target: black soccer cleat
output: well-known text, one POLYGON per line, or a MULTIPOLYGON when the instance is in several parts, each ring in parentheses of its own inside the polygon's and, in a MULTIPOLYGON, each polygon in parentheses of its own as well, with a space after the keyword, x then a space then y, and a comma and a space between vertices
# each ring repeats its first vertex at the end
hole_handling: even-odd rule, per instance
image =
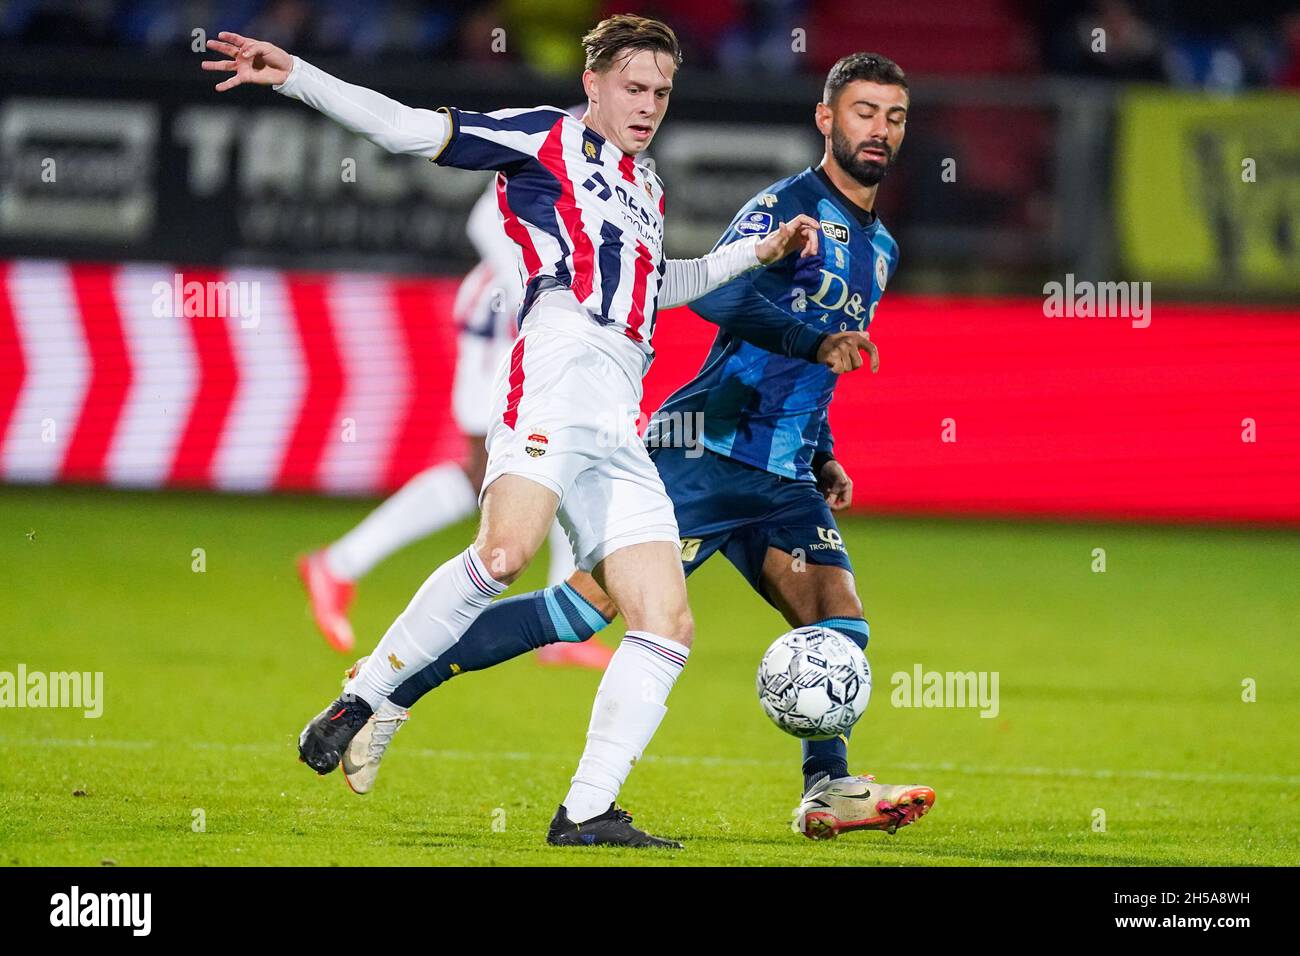
POLYGON ((356 695, 344 694, 332 703, 309 723, 300 734, 298 747, 301 761, 319 774, 323 775, 331 772, 339 765, 343 752, 356 734, 363 728, 372 715, 372 709, 366 701, 356 695))
POLYGON ((599 845, 622 846, 637 848, 661 848, 682 849, 683 845, 678 842, 653 836, 633 826, 631 814, 612 803, 607 811, 580 824, 571 821, 564 806, 560 806, 548 829, 547 843, 558 846, 584 846, 599 845))

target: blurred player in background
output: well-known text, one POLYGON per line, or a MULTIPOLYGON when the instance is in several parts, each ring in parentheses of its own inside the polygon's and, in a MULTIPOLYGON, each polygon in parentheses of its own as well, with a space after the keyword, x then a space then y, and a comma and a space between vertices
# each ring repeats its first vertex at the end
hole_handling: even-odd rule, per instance
MULTIPOLYGON (((829 72, 815 121, 826 142, 822 164, 769 186, 740 210, 714 249, 771 232, 776 223, 803 214, 818 219, 823 237, 818 255, 784 260, 738 278, 691 303, 698 314, 721 327, 698 375, 670 396, 650 422, 645 441, 673 504, 681 535, 681 560, 687 576, 720 550, 791 627, 814 625, 839 631, 865 651, 870 636, 850 561, 833 513, 851 504, 853 483, 834 455, 828 411, 838 377, 819 364, 766 351, 747 341, 757 303, 774 303, 815 328, 866 330, 898 262, 898 245, 873 210, 879 184, 902 144, 909 100, 905 77, 898 65, 880 55, 861 53, 842 58, 829 72)), ((483 669, 523 653, 551 637, 544 626, 544 591, 499 602, 479 617, 455 648, 401 685, 385 705, 402 713, 394 724, 369 726, 352 741, 342 761, 351 787, 361 794, 371 789, 388 744, 415 701, 459 673, 483 669)), ((846 737, 802 743, 803 796, 795 812, 796 828, 811 839, 832 839, 844 832, 867 829, 894 831, 917 820, 934 805, 934 790, 922 785, 891 785, 848 773, 846 737)), ((617 610, 591 576, 577 571, 567 584, 600 613, 579 622, 577 638, 584 639, 610 623, 617 610)))
MULTIPOLYGON (((452 395, 454 419, 470 445, 466 463, 446 462, 422 471, 335 543, 300 558, 297 568, 310 599, 314 620, 330 646, 341 653, 351 653, 356 641, 347 613, 355 593, 355 583, 384 559, 409 544, 471 516, 476 511, 487 463, 486 439, 492 414, 492 384, 499 366, 508 359, 516 334, 516 316, 523 293, 518 249, 502 230, 495 176, 471 210, 466 230, 480 260, 459 285, 452 312, 458 330, 457 359, 452 395)), ((544 664, 582 666, 603 670, 614 652, 598 641, 560 642, 538 648, 537 659, 544 664)), ((557 520, 549 534, 548 586, 558 586, 575 570, 571 545, 557 520)))

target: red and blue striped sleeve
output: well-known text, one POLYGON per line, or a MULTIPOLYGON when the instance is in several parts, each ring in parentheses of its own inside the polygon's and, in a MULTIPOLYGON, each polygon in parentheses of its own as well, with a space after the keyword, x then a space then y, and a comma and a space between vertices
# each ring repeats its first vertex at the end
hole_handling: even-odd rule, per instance
POLYGON ((523 163, 536 159, 550 131, 568 115, 564 111, 550 106, 521 109, 506 109, 484 113, 452 108, 445 108, 452 122, 449 140, 433 161, 441 165, 473 170, 496 170, 508 173, 523 163))

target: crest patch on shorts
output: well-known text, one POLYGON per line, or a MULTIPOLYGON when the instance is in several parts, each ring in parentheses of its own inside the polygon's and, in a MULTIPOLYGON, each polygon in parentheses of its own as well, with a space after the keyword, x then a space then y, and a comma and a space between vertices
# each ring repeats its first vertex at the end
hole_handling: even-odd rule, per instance
POLYGON ((546 452, 549 440, 545 434, 540 432, 529 433, 525 442, 525 450, 528 455, 534 458, 541 458, 546 452))

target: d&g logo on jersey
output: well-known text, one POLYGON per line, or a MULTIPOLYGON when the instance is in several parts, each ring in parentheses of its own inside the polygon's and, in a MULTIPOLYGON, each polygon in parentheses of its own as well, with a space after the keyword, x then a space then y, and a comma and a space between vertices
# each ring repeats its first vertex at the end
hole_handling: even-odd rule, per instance
POLYGON ((841 551, 845 550, 841 533, 835 528, 819 527, 817 527, 819 542, 809 544, 809 550, 834 550, 841 551))
POLYGON ((549 440, 545 434, 540 432, 529 433, 525 442, 525 452, 530 456, 534 458, 540 458, 546 453, 549 440))

